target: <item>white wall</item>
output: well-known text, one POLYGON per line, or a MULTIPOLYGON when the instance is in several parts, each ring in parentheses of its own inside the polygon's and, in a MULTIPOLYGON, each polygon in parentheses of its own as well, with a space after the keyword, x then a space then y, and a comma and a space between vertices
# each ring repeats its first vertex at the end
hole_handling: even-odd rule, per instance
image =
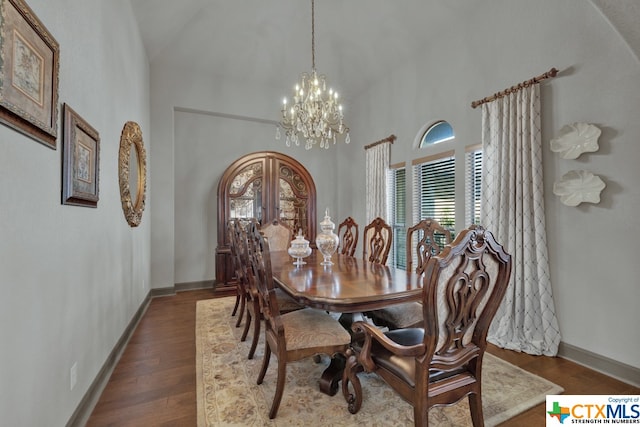
POLYGON ((337 212, 336 150, 305 151, 303 147, 286 147, 283 139, 275 140, 275 126, 267 122, 277 119, 278 111, 274 109, 273 98, 261 86, 251 87, 249 78, 239 82, 218 80, 207 74, 200 74, 195 70, 173 69, 154 63, 152 67, 152 125, 154 136, 152 151, 155 171, 161 170, 166 173, 152 175, 152 209, 154 213, 152 220, 152 283, 155 288, 171 287, 176 284, 215 279, 215 252, 217 245, 217 185, 224 171, 232 162, 246 154, 258 151, 277 151, 292 156, 307 168, 313 177, 316 185, 318 209, 330 208, 331 212, 337 212), (184 112, 185 106, 196 112, 184 112), (223 116, 243 116, 232 118, 223 116))
POLYGON ((0 341, 0 424, 10 426, 65 425, 149 290, 150 224, 147 210, 138 229, 130 229, 121 210, 118 181, 118 152, 120 133, 125 122, 132 119, 140 124, 147 142, 150 136, 148 66, 128 0, 29 0, 28 4, 60 44, 58 149, 52 150, 0 124, 0 341), (100 167, 99 200, 97 209, 61 205, 62 103, 67 103, 100 133, 100 167), (70 391, 70 368, 77 362, 77 385, 70 391))

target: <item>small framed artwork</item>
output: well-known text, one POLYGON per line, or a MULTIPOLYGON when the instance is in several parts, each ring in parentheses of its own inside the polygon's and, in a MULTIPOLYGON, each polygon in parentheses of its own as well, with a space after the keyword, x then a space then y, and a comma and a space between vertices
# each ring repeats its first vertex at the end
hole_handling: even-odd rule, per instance
POLYGON ((56 149, 58 111, 59 45, 29 7, 24 0, 0 0, 1 19, 0 24, 0 122, 51 148, 56 149))
POLYGON ((62 204, 92 207, 97 207, 99 196, 99 155, 100 141, 98 132, 85 121, 68 105, 64 104, 63 164, 62 169, 63 173, 62 186, 62 204))

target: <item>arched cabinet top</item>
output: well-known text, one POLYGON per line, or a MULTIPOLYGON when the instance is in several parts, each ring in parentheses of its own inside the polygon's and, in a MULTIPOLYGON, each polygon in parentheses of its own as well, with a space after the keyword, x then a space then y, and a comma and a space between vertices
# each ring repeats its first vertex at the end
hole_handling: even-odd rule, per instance
POLYGON ((218 254, 228 250, 228 238, 226 234, 226 224, 229 219, 235 217, 257 217, 262 224, 277 220, 292 228, 294 236, 300 228, 307 240, 314 242, 316 234, 316 188, 313 179, 305 167, 293 157, 273 151, 261 151, 248 154, 232 162, 223 173, 218 183, 218 203, 217 224, 218 254))

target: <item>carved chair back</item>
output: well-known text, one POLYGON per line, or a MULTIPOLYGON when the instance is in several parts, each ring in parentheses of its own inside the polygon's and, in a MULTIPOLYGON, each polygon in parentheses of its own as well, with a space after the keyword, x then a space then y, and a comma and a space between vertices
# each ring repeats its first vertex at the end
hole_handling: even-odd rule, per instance
POLYGON ((263 235, 256 220, 248 224, 246 231, 247 235, 247 252, 249 256, 249 260, 250 270, 249 279, 257 291, 260 302, 260 308, 265 319, 265 327, 267 331, 279 336, 284 340, 284 332, 281 327, 279 320, 280 313, 276 296, 276 288, 274 284, 272 274, 270 253, 269 249, 270 243, 263 235))
POLYGON ((246 238, 243 233, 243 224, 241 219, 233 218, 228 221, 228 227, 227 227, 230 245, 231 257, 234 270, 238 283, 240 283, 243 288, 246 283, 246 257, 244 256, 245 246, 242 242, 246 238))
POLYGON ((234 240, 235 234, 235 230, 237 219, 233 218, 227 221, 227 233, 231 255, 231 260, 233 271, 236 276, 236 299, 232 315, 234 317, 237 313, 238 309, 241 310, 236 323, 236 327, 240 325, 242 321, 244 313, 246 298, 246 291, 245 282, 239 271, 240 267, 238 253, 238 245, 236 240, 234 240))
POLYGON ((392 228, 386 223, 384 219, 377 217, 364 228, 363 239, 363 259, 375 263, 386 264, 389 252, 391 247, 393 235, 392 228))
MULTIPOLYGON (((253 320, 255 331, 259 325, 259 307, 256 296, 258 291, 252 288, 248 275, 249 260, 247 250, 247 240, 245 229, 248 223, 256 219, 246 218, 241 219, 235 218, 228 221, 228 232, 231 254, 231 258, 236 276, 237 294, 238 292, 237 301, 239 304, 240 313, 235 326, 239 327, 242 322, 246 309, 246 320, 244 329, 241 338, 241 342, 246 339, 249 329, 253 320), (251 303, 253 306, 246 305, 251 303)), ((257 344, 255 335, 249 356, 251 360, 257 344)), ((235 314, 236 307, 233 314, 235 314)))
POLYGON ((359 234, 358 225, 353 218, 349 216, 343 222, 339 224, 338 230, 338 234, 340 241, 340 245, 338 251, 339 253, 344 255, 353 256, 355 252, 358 241, 359 234))
POLYGON ((425 343, 432 366, 455 365, 464 368, 473 357, 481 358, 486 346, 486 338, 490 324, 497 311, 507 289, 511 271, 511 258, 490 232, 479 226, 472 226, 457 237, 454 242, 429 261, 423 283, 423 306, 425 321, 425 343))
POLYGON ((415 269, 416 273, 420 274, 424 273, 428 261, 432 256, 437 255, 441 252, 444 246, 451 243, 451 232, 443 227, 435 220, 429 218, 421 220, 421 221, 407 230, 406 245, 406 253, 407 271, 413 270, 414 253, 416 262, 415 269))
POLYGON ((231 259, 234 273, 238 274, 237 273, 238 267, 238 262, 237 251, 238 253, 236 242, 234 239, 235 235, 235 225, 237 219, 233 218, 227 221, 227 232, 229 243, 230 250, 231 254, 231 259))
POLYGON ((263 226, 260 230, 269 243, 269 247, 271 251, 280 251, 288 249, 292 239, 292 230, 287 226, 277 220, 273 220, 273 221, 263 226))

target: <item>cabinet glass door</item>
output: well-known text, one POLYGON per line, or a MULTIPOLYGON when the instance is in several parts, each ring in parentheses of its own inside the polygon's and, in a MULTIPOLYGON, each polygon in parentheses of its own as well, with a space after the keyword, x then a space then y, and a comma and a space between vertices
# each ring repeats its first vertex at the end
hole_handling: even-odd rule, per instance
POLYGON ((278 190, 278 219, 285 224, 293 231, 294 235, 300 230, 308 240, 312 240, 316 236, 310 236, 309 225, 307 219, 309 208, 309 191, 303 177, 298 173, 286 165, 280 165, 279 169, 278 190))
POLYGON ((229 189, 229 200, 230 218, 255 218, 261 221, 262 219, 263 203, 262 199, 263 195, 263 165, 261 162, 249 165, 244 168, 234 177, 229 189))

